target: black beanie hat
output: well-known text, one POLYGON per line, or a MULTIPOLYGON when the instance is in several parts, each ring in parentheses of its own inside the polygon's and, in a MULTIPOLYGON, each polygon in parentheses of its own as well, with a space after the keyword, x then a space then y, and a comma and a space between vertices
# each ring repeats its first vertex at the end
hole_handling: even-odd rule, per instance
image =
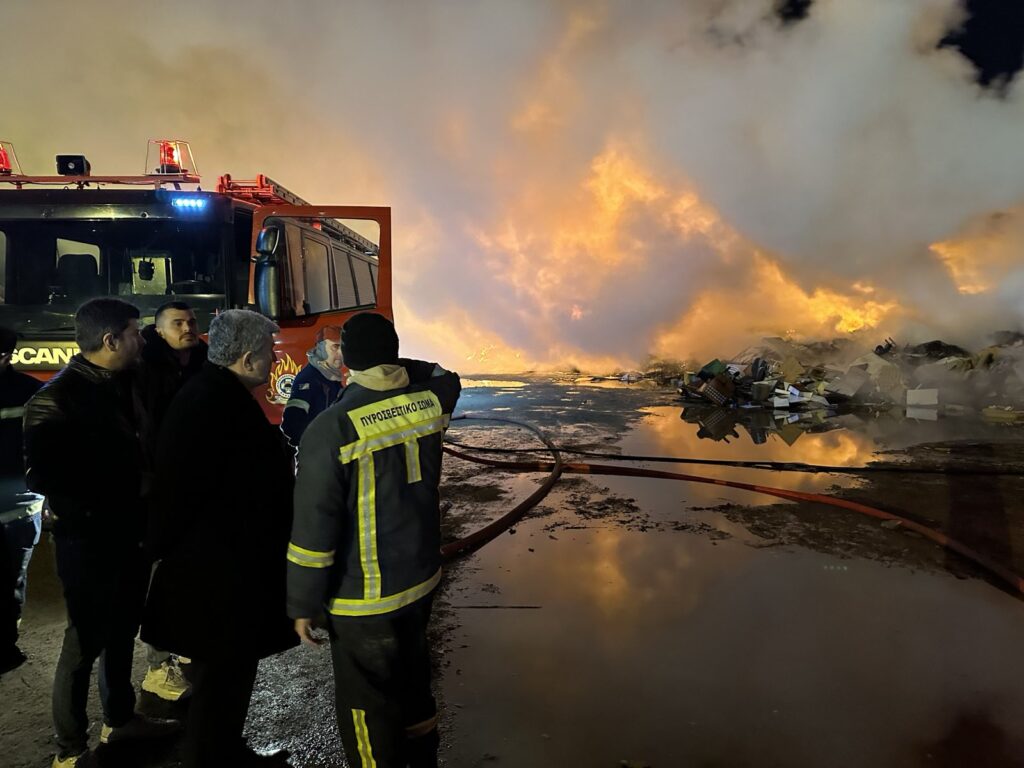
POLYGON ((399 340, 393 324, 386 318, 373 312, 365 312, 353 316, 343 325, 341 335, 341 346, 343 362, 348 369, 362 371, 383 364, 395 364, 398 360, 399 340))

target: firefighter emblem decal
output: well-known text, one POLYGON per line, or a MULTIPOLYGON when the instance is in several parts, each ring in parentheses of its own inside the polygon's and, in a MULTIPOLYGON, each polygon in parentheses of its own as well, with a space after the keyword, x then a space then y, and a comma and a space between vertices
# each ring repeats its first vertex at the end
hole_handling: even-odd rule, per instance
POLYGON ((271 371, 266 398, 268 402, 282 405, 286 404, 290 396, 293 382, 301 367, 286 353, 278 360, 271 371))

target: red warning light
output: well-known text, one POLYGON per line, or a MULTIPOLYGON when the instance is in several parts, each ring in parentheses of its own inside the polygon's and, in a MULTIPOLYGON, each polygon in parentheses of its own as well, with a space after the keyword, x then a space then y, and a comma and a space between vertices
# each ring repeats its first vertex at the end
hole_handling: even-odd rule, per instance
POLYGON ((159 173, 177 174, 182 172, 181 161, 181 154, 177 142, 171 141, 159 141, 159 173))
POLYGON ((146 175, 189 175, 198 177, 198 170, 188 142, 176 139, 150 139, 147 148, 145 171, 146 175))

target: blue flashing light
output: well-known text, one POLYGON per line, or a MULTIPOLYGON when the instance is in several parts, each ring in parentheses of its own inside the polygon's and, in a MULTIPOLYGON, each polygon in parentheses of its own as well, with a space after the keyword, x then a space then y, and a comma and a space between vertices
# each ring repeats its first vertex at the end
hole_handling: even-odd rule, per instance
POLYGON ((199 211, 205 209, 207 202, 206 198, 184 197, 174 197, 171 201, 172 205, 176 208, 184 210, 199 211))

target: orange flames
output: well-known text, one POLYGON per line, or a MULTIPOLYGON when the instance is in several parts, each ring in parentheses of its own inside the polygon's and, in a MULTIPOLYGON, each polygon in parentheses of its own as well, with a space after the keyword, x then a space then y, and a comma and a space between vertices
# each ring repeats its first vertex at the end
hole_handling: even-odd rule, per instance
POLYGON ((736 231, 690 187, 662 180, 642 165, 636 153, 613 143, 591 160, 587 174, 570 185, 569 192, 529 189, 491 225, 470 227, 471 235, 494 279, 485 290, 515 299, 531 343, 519 345, 500 328, 491 330, 488 316, 455 305, 428 322, 398 296, 398 320, 416 346, 427 345, 438 359, 459 360, 466 371, 501 372, 576 367, 589 372, 604 373, 637 366, 649 355, 678 359, 729 354, 768 334, 821 339, 858 332, 881 332, 904 313, 896 300, 864 279, 844 289, 833 286, 805 287, 785 272, 782 262, 765 254, 736 231), (651 245, 664 242, 675 250, 677 241, 680 259, 692 258, 689 244, 700 243, 701 256, 715 263, 705 289, 680 284, 681 302, 661 308, 666 322, 645 337, 626 340, 635 352, 626 357, 586 352, 566 342, 566 338, 586 334, 588 325, 608 319, 602 302, 610 287, 642 275, 643 281, 658 282, 665 256, 651 245))

